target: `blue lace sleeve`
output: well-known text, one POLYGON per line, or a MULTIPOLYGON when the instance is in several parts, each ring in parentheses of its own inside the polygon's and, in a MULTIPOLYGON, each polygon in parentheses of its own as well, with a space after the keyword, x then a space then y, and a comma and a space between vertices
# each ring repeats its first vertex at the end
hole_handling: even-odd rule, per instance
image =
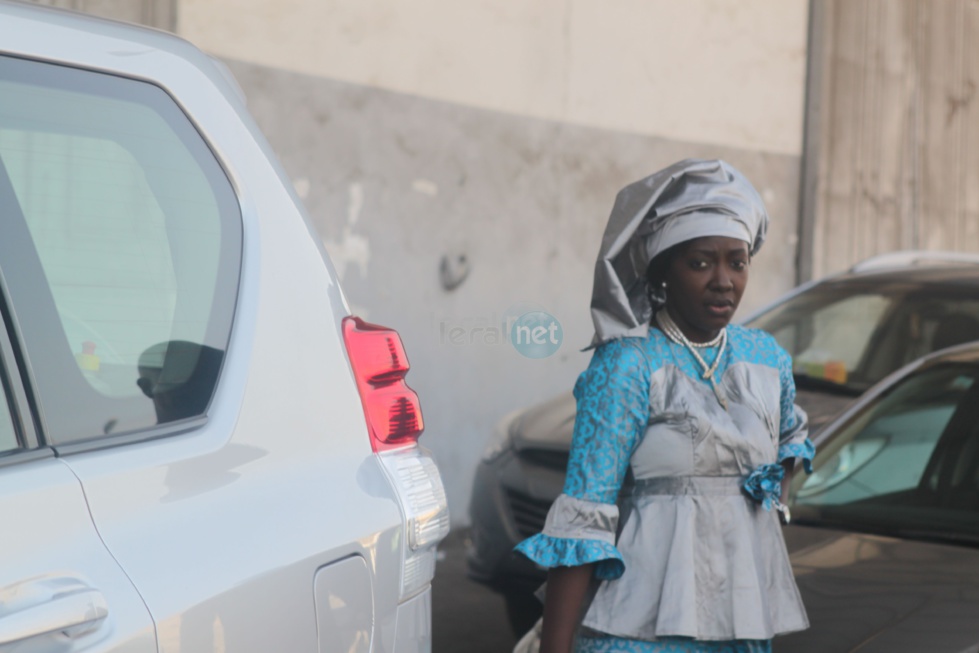
POLYGON ((777 461, 781 462, 791 458, 801 460, 807 473, 812 473, 812 460, 815 454, 815 448, 808 436, 808 419, 804 411, 795 403, 796 391, 792 370, 792 360, 786 352, 781 350, 779 360, 779 372, 781 385, 780 422, 781 426, 777 461))
POLYGON ((616 501, 632 454, 644 432, 648 420, 650 381, 649 363, 638 338, 610 341, 596 349, 588 368, 578 379, 574 392, 577 402, 576 417, 564 491, 551 507, 542 533, 523 542, 515 549, 543 567, 574 566, 596 563, 595 576, 607 581, 620 577, 625 569, 621 555, 614 545, 618 516, 616 501))
POLYGON ((602 503, 615 504, 632 454, 644 433, 649 414, 650 366, 639 339, 626 338, 607 342, 596 349, 588 369, 579 377, 574 390, 577 407, 564 493, 572 497, 602 503))

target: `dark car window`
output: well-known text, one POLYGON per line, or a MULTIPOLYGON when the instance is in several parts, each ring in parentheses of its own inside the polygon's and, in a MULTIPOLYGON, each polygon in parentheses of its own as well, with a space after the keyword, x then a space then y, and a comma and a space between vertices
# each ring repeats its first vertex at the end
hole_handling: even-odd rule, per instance
POLYGON ((5 237, 0 245, 0 263, 33 377, 47 437, 57 443, 128 432, 203 414, 215 387, 233 316, 240 258, 241 228, 237 202, 230 183, 196 130, 166 93, 151 84, 97 73, 10 58, 0 58, 0 199, 5 237))
POLYGON ((813 380, 860 392, 911 361, 939 349, 979 339, 979 300, 976 291, 965 290, 955 291, 947 287, 922 284, 864 284, 843 281, 819 285, 790 299, 751 321, 749 326, 769 331, 793 357, 794 370, 801 385, 813 380))
POLYGON ((937 537, 960 536, 979 536, 979 375, 979 365, 950 364, 915 373, 877 399, 822 445, 814 462, 814 474, 796 481, 793 511, 799 519, 844 526, 849 529, 903 533, 932 534, 937 537))

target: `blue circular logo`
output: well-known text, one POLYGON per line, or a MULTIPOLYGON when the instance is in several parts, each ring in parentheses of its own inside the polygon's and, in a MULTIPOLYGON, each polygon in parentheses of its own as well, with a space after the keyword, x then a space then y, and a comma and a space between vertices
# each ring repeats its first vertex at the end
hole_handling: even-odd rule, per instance
POLYGON ((539 310, 534 310, 523 313, 512 322, 509 333, 510 342, 517 351, 525 357, 538 359, 550 356, 558 350, 563 340, 563 330, 558 320, 547 312, 539 310))

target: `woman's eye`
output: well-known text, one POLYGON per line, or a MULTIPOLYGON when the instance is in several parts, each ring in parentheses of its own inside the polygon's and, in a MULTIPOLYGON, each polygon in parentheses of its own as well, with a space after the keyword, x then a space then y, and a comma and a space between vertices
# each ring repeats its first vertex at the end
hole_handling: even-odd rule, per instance
POLYGON ((747 261, 740 260, 732 262, 732 267, 736 270, 740 271, 744 270, 749 266, 747 261))
POLYGON ((695 270, 700 270, 704 269, 708 267, 708 262, 704 260, 691 260, 689 263, 690 267, 695 270))

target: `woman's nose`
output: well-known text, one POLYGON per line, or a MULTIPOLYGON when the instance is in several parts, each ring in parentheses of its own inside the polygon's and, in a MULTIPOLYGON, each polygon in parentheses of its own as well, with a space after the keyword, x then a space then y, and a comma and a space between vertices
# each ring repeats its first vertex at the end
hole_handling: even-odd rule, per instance
POLYGON ((712 284, 715 289, 722 290, 729 290, 733 288, 733 281, 732 276, 729 271, 725 270, 724 266, 717 266, 714 274, 712 277, 712 284))

